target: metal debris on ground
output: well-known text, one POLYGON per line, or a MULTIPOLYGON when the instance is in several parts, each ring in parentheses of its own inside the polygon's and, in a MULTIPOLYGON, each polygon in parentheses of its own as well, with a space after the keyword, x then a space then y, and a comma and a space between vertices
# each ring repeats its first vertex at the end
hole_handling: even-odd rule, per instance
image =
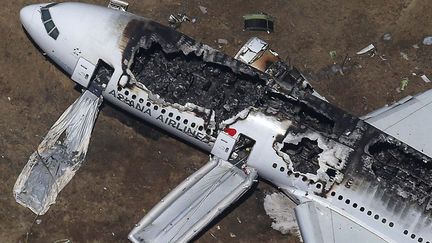
POLYGON ((129 4, 127 2, 119 0, 110 0, 109 5, 108 3, 108 8, 109 8, 122 11, 127 11, 127 10, 129 6, 129 4))
POLYGON ((230 232, 230 236, 231 238, 235 238, 236 236, 234 233, 230 232))
POLYGON ((330 58, 333 60, 335 60, 337 56, 337 52, 333 50, 334 51, 330 51, 329 54, 330 58))
POLYGON ((196 22, 196 18, 191 18, 185 14, 183 13, 179 13, 177 14, 171 14, 168 19, 169 26, 175 29, 179 28, 182 23, 185 22, 190 22, 194 23, 196 22))
POLYGON ((93 127, 103 98, 97 96, 89 91, 85 91, 62 115, 51 128, 35 152, 30 157, 26 165, 19 176, 12 191, 17 202, 22 205, 29 208, 35 213, 39 215, 43 215, 55 201, 58 194, 72 178, 80 167, 85 159, 93 127))
POLYGON ((423 44, 426 45, 432 45, 432 36, 428 36, 427 38, 426 36, 423 40, 423 44))
POLYGON ((404 91, 406 87, 407 87, 409 83, 409 79, 407 78, 405 78, 401 80, 400 85, 400 91, 404 91))
POLYGON ((393 38, 392 37, 390 33, 385 33, 383 36, 383 40, 385 41, 389 41, 393 38))
POLYGON ((411 46, 415 49, 419 49, 419 45, 417 44, 415 44, 411 46))
POLYGON ((60 240, 56 240, 52 243, 72 243, 72 241, 68 239, 58 239, 60 240))
POLYGON ((224 45, 228 44, 228 40, 224 39, 221 39, 221 38, 217 40, 217 43, 220 44, 224 44, 224 45))
POLYGON ((265 13, 258 13, 254 14, 248 14, 243 16, 244 20, 244 29, 250 31, 265 31, 269 33, 274 31, 274 18, 269 15, 265 13))
POLYGON ((420 76, 424 82, 428 83, 432 82, 431 81, 427 76, 423 74, 423 75, 420 76))
POLYGON ((355 54, 360 55, 368 53, 371 53, 373 55, 375 54, 376 50, 375 46, 372 44, 371 44, 366 47, 362 49, 355 54))
POLYGON ((207 14, 207 12, 208 12, 206 7, 202 6, 198 6, 200 10, 203 14, 207 14))
POLYGON ((409 60, 408 55, 405 53, 404 52, 400 52, 401 57, 406 60, 409 60))

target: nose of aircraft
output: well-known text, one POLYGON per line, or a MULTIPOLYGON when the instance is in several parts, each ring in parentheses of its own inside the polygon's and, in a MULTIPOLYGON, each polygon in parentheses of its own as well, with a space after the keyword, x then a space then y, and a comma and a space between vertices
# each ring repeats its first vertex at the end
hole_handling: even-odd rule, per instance
POLYGON ((39 6, 40 5, 28 5, 30 6, 23 7, 20 12, 20 20, 24 28, 28 31, 32 28, 31 27, 33 19, 34 14, 36 13, 39 6))

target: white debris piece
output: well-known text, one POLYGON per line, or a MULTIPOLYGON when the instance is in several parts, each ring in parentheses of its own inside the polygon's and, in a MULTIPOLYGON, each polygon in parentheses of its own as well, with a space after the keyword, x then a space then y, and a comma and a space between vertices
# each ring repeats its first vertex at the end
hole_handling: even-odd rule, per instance
POLYGON ((405 53, 404 52, 400 52, 401 57, 406 60, 409 60, 408 55, 405 53))
POLYGON ((208 12, 206 7, 202 6, 198 6, 200 10, 203 14, 207 14, 207 12, 208 12))
POLYGON ((19 176, 12 191, 17 202, 22 205, 29 208, 35 213, 39 215, 46 213, 51 204, 55 203, 57 195, 72 178, 83 162, 85 158, 90 140, 92 130, 98 113, 102 98, 97 96, 87 90, 66 110, 49 131, 37 149, 30 157, 26 165, 19 176))
POLYGON ((373 50, 375 50, 375 46, 372 44, 369 45, 356 53, 357 55, 361 55, 369 52, 373 50))
POLYGON ((426 45, 432 45, 432 36, 428 36, 427 38, 426 36, 423 40, 423 44, 426 45))
POLYGON ((220 38, 220 39, 217 40, 218 44, 224 44, 224 45, 228 44, 228 40, 220 38))
POLYGON ((427 76, 423 74, 424 75, 421 75, 422 80, 427 83, 430 83, 431 81, 427 76))
POLYGON ((290 233, 298 235, 299 239, 301 240, 299 229, 295 216, 294 209, 296 206, 288 197, 281 193, 276 193, 271 194, 267 195, 264 199, 264 208, 267 214, 273 221, 271 227, 276 230, 281 232, 282 234, 286 234, 290 233))
POLYGON ((389 41, 393 38, 392 37, 390 33, 385 33, 383 36, 383 40, 385 41, 389 41))

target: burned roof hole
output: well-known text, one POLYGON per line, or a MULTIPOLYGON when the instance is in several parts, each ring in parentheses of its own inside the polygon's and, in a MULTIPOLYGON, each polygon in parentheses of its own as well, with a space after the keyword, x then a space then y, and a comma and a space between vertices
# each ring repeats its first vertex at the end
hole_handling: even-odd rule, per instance
MULTIPOLYGON (((215 112, 215 119, 217 123, 232 117, 241 111, 251 106, 255 106, 265 93, 265 89, 266 81, 255 76, 234 72, 230 67, 220 64, 207 62, 193 52, 187 55, 180 51, 169 53, 165 53, 159 44, 155 43, 150 47, 146 49, 139 47, 135 54, 133 62, 131 66, 131 70, 137 81, 141 83, 154 94, 157 94, 167 102, 183 105, 192 101, 195 105, 216 111, 215 112)), ((231 60, 231 58, 222 53, 217 53, 222 59, 226 56, 226 59, 231 60)))
POLYGON ((311 127, 319 131, 321 131, 331 134, 335 125, 335 121, 320 111, 315 110, 312 106, 300 101, 287 98, 287 97, 282 94, 274 92, 268 92, 268 98, 272 101, 280 104, 280 110, 284 112, 295 116, 299 120, 311 127))
POLYGON ((305 120, 310 121, 314 124, 319 125, 320 128, 325 128, 326 132, 332 133, 331 132, 335 124, 335 121, 334 121, 323 114, 318 112, 304 103, 301 103, 299 114, 301 118, 305 120))
POLYGON ((326 170, 326 174, 331 178, 334 178, 336 175, 336 170, 329 168, 326 170))
POLYGON ((288 155, 292 161, 294 169, 303 173, 310 173, 315 174, 319 167, 318 159, 320 154, 324 151, 318 145, 317 140, 312 140, 304 136, 298 144, 292 143, 284 143, 284 144, 280 151, 288 155))
POLYGON ((273 163, 272 167, 275 168, 277 168, 277 164, 275 163, 273 163))
POLYGON ((419 152, 417 152, 403 144, 397 144, 387 141, 379 140, 368 145, 367 151, 374 159, 370 167, 375 176, 377 177, 385 183, 392 184, 397 184, 400 189, 413 197, 421 198, 429 195, 432 190, 432 187, 424 181, 430 181, 432 172, 432 161, 424 156, 419 152))

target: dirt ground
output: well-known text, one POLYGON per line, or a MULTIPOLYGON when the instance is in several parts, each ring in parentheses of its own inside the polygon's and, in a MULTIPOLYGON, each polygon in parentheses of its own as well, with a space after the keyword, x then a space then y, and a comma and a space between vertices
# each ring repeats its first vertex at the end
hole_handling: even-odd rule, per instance
MULTIPOLYGON (((65 109, 79 96, 71 80, 42 56, 24 34, 19 21, 19 8, 36 1, 15 0, 3 2, 0 11, 0 234, 0 242, 54 242, 61 239, 68 239, 74 242, 127 242, 127 234, 146 212, 174 187, 208 160, 207 155, 146 124, 140 122, 107 104, 103 108, 95 127, 86 162, 71 182, 60 194, 57 200, 46 215, 39 217, 41 224, 33 224, 35 215, 15 202, 12 193, 12 187, 30 155, 40 142, 42 137, 65 109)), ((331 102, 356 115, 363 115, 377 108, 406 96, 430 89, 432 85, 422 81, 419 76, 424 73, 432 77, 432 46, 423 46, 422 41, 425 36, 432 35, 432 1, 404 0, 358 0, 354 1, 338 0, 306 1, 277 0, 271 1, 233 1, 225 0, 213 1, 129 0, 131 12, 165 23, 170 13, 185 12, 190 16, 197 17, 197 23, 184 23, 179 30, 214 47, 218 47, 216 40, 223 37, 229 43, 219 48, 232 56, 249 37, 258 36, 268 41, 275 50, 306 74, 315 88, 331 102), (275 32, 270 34, 242 31, 242 15, 259 11, 266 12, 276 17, 275 32), (354 53, 372 43, 379 50, 375 56, 359 56, 354 53), (405 90, 400 91, 401 81, 404 77, 410 81, 405 90), (199 10, 198 5, 207 7, 208 13, 204 14, 199 10), (390 33, 391 40, 382 39, 385 33, 390 33), (343 66, 343 76, 336 68, 343 66), (328 54, 335 51, 332 59, 328 54)), ((283 235, 270 227, 271 221, 263 210, 263 197, 274 189, 262 182, 247 199, 200 236, 195 242, 297 242, 296 236, 283 235)), ((107 1, 101 0, 89 2, 105 5, 107 1)))

